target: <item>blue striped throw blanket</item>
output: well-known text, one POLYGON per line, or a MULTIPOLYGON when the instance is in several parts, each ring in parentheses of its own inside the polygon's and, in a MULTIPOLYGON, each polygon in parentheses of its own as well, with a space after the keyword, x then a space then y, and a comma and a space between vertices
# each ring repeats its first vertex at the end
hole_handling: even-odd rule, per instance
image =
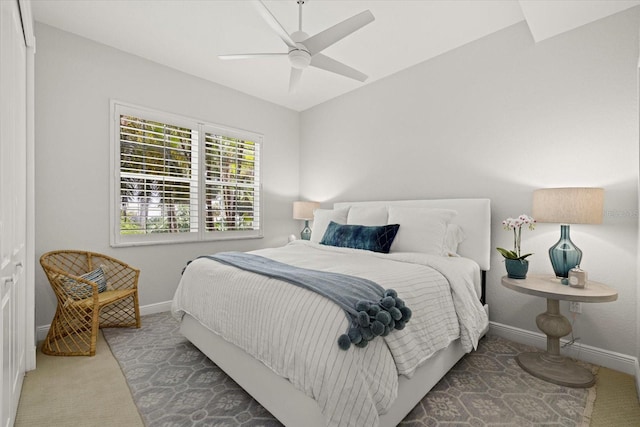
POLYGON ((210 259, 248 271, 287 282, 317 293, 329 299, 341 307, 350 320, 350 325, 347 332, 338 338, 338 345, 345 351, 353 344, 359 347, 365 347, 369 341, 378 336, 385 336, 395 329, 402 330, 411 317, 411 311, 393 289, 384 289, 376 283, 367 279, 343 274, 300 268, 256 255, 240 252, 224 252, 216 254, 198 257, 210 259))

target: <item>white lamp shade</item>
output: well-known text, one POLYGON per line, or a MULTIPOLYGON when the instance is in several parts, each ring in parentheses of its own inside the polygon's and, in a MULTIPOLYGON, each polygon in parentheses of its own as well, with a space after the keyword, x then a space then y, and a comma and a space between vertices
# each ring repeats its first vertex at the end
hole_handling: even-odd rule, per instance
POLYGON ((300 220, 312 220, 314 217, 314 210, 320 207, 320 202, 297 201, 293 203, 293 218, 300 220))
POLYGON ((533 202, 532 215, 537 222, 544 223, 577 224, 601 224, 603 220, 604 189, 600 188, 585 188, 551 188, 535 190, 533 194, 533 202))

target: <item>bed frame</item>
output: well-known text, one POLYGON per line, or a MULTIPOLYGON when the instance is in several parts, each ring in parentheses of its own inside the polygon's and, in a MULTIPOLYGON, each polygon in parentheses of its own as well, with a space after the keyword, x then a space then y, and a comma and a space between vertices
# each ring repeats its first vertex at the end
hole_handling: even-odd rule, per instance
MULTIPOLYGON (((287 426, 326 427, 326 422, 316 401, 297 389, 286 379, 278 375, 238 347, 228 342, 205 327, 191 316, 185 315, 181 324, 181 332, 186 337, 282 423, 287 426)), ((458 254, 477 261, 483 273, 483 285, 481 301, 488 312, 488 307, 484 301, 484 273, 490 267, 490 240, 491 218, 489 199, 439 199, 434 200, 385 201, 371 202, 342 202, 334 204, 334 208, 343 208, 349 206, 394 206, 444 208, 458 210, 458 215, 451 221, 462 226, 466 237, 459 247, 458 254)), ((465 354, 458 339, 444 349, 432 356, 426 364, 418 368, 411 379, 400 375, 398 397, 388 412, 380 415, 380 427, 393 427, 400 423, 405 417, 427 393, 465 354)))

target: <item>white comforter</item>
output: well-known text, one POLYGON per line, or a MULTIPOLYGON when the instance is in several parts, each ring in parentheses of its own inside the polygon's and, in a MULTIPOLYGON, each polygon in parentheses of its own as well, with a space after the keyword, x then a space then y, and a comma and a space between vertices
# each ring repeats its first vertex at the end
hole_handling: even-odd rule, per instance
POLYGON ((378 414, 385 413, 397 396, 398 375, 410 376, 429 357, 460 336, 466 352, 474 348, 488 321, 475 290, 479 277, 479 267, 472 261, 462 258, 433 256, 409 253, 381 254, 365 251, 325 246, 304 241, 296 241, 284 247, 259 250, 253 253, 300 267, 360 276, 378 283, 384 288, 394 288, 414 313, 405 329, 375 339, 364 349, 352 347, 347 351, 340 350, 336 339, 346 331, 349 323, 345 314, 337 305, 322 296, 296 286, 242 270, 205 258, 194 260, 185 271, 174 297, 172 310, 177 317, 187 312, 212 331, 240 347, 318 402, 329 426, 378 426, 378 414))

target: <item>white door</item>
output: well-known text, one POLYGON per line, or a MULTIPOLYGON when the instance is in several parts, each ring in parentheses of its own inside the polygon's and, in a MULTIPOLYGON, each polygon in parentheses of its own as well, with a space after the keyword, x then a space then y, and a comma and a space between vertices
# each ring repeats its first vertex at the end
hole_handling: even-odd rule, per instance
POLYGON ((26 155, 27 137, 27 90, 26 86, 27 72, 27 52, 18 2, 14 0, 0 2, 0 314, 0 336, 1 346, 0 357, 2 388, 0 392, 0 427, 9 427, 13 425, 25 370, 26 302, 25 270, 27 169, 26 155))

